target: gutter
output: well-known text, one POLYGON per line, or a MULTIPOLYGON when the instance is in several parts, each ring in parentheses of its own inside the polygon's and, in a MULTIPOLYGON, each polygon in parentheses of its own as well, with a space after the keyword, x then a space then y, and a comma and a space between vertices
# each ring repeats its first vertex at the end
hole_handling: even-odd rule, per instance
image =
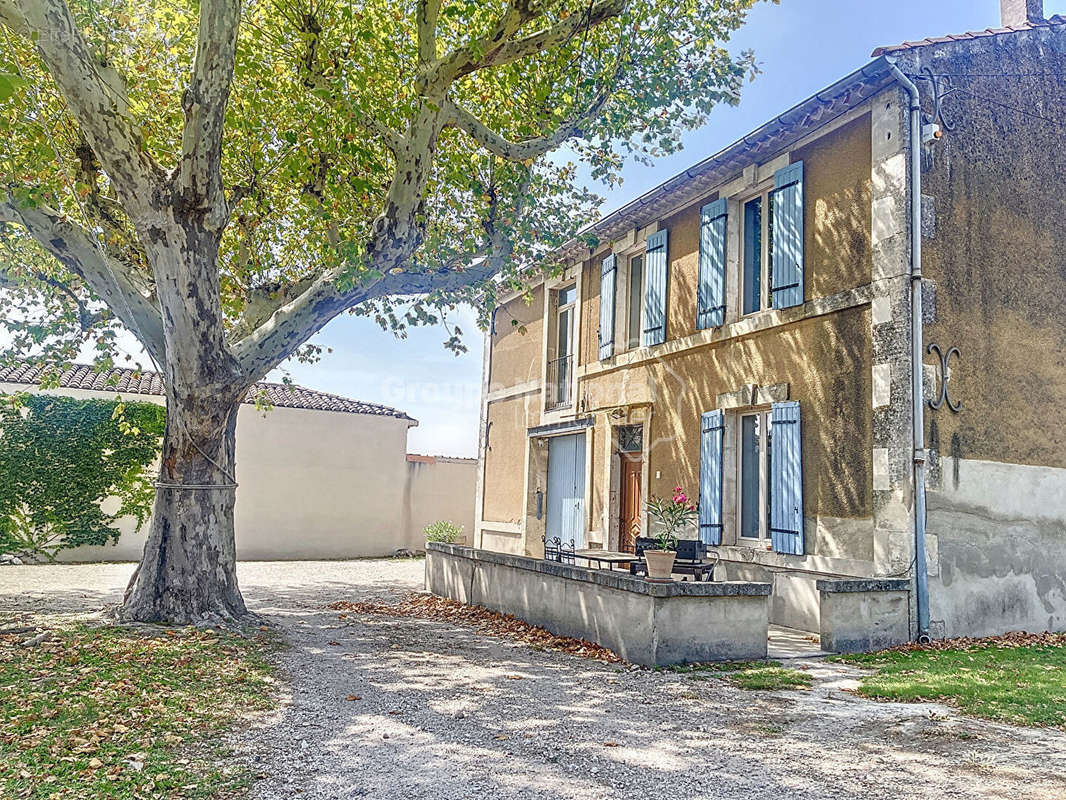
POLYGON ((929 625, 930 618, 926 542, 926 451, 924 445, 924 406, 922 373, 923 355, 921 220, 921 148, 922 125, 919 90, 891 59, 889 63, 891 73, 909 94, 909 138, 911 267, 910 272, 911 302, 910 338, 911 342, 912 437, 913 453, 915 578, 918 631, 916 639, 920 642, 930 642, 929 625))

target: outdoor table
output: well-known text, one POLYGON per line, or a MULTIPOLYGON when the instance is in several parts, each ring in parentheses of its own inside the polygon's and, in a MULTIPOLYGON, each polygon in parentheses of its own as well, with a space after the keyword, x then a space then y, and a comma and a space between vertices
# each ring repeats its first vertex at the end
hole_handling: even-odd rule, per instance
POLYGON ((628 564, 638 559, 633 553, 629 553, 592 548, 584 548, 573 551, 575 558, 583 559, 589 562, 595 561, 599 564, 607 564, 609 569, 613 570, 616 564, 628 564))

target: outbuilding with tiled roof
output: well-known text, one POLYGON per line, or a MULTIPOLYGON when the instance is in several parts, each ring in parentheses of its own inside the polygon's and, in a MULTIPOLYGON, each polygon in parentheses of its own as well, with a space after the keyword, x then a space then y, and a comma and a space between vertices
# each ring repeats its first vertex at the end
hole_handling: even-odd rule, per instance
MULTIPOLYGON (((407 457, 407 432, 419 423, 402 410, 286 383, 260 382, 251 389, 237 414, 235 531, 238 559, 247 560, 335 559, 392 555, 398 551, 416 551, 424 546, 422 530, 429 522, 444 519, 472 530, 476 462, 466 459, 407 457)), ((21 361, 0 366, 0 395, 34 391, 79 398, 165 403, 163 377, 157 372, 126 367, 99 369, 79 363, 53 370, 21 361)), ((138 531, 129 520, 116 545, 79 548, 59 553, 62 561, 132 561, 141 558, 147 526, 138 531)))

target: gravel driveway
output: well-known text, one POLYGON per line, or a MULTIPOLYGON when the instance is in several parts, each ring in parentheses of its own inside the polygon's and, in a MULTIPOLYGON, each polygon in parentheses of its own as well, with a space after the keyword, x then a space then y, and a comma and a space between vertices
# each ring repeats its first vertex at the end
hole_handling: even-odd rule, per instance
MULTIPOLYGON (((408 618, 350 614, 343 620, 323 607, 334 600, 397 599, 421 584, 421 561, 360 561, 240 565, 240 580, 250 606, 279 624, 293 646, 281 656, 291 692, 277 713, 235 736, 233 744, 258 777, 251 795, 259 800, 370 798, 445 800, 501 798, 587 799, 730 798, 1056 798, 1066 798, 1066 733, 1008 727, 964 718, 944 706, 871 703, 842 690, 854 685, 854 670, 812 662, 816 688, 801 692, 753 692, 734 688, 720 679, 619 668, 552 652, 542 652, 445 623, 408 618)), ((0 568, 0 610, 71 611, 118 597, 131 568, 121 565, 0 568)))

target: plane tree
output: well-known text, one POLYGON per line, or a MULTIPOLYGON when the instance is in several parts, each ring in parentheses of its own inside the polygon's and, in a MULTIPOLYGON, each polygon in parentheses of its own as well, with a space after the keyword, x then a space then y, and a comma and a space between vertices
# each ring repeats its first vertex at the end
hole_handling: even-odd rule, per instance
POLYGON ((111 362, 121 330, 134 335, 164 377, 167 418, 152 518, 142 561, 128 588, 119 616, 129 620, 185 623, 207 618, 239 619, 247 613, 236 581, 233 520, 235 412, 256 381, 290 358, 315 358, 311 336, 344 312, 369 315, 390 330, 437 322, 460 302, 488 312, 498 291, 550 262, 550 253, 590 219, 600 200, 583 188, 591 176, 614 187, 626 158, 648 161, 679 149, 683 132, 704 123, 716 103, 733 103, 753 65, 751 53, 732 53, 724 46, 755 0, 20 0, 0 0, 0 307, 8 358, 31 357, 59 365, 92 347, 101 366, 111 362))

